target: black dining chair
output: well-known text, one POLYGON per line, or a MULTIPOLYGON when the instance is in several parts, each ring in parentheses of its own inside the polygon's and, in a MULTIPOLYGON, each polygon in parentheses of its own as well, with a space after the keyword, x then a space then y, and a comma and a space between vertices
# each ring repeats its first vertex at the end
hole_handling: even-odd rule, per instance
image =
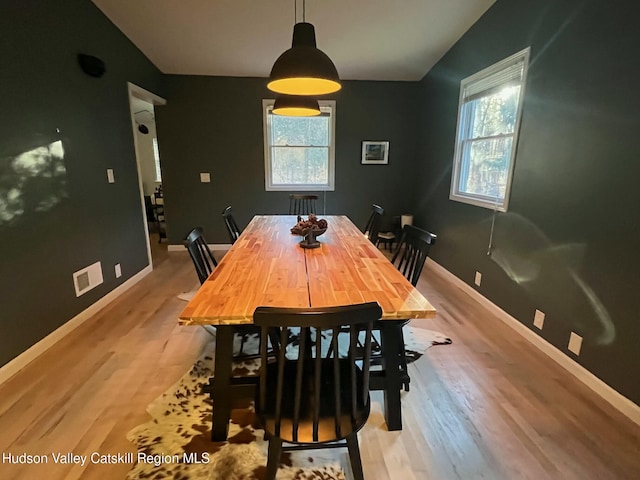
MULTIPOLYGON (((437 237, 435 234, 426 231, 412 225, 404 225, 398 246, 391 260, 396 267, 414 287, 416 287, 423 269, 431 247, 435 244, 437 237)), ((410 378, 408 373, 404 337, 402 331, 402 327, 410 322, 408 320, 386 320, 384 321, 399 322, 400 334, 400 343, 399 348, 400 354, 399 365, 402 382, 405 391, 409 391, 410 378)), ((380 330, 380 320, 374 326, 374 330, 380 330)))
POLYGON ((227 206, 223 211, 222 214, 230 239, 232 246, 240 235, 241 231, 236 222, 233 216, 232 210, 231 206, 227 206))
POLYGON ((193 262, 199 280, 201 284, 208 278, 218 264, 210 250, 202 231, 200 228, 195 228, 186 236, 185 245, 193 262))
MULTIPOLYGON (((193 262, 200 283, 203 284, 211 274, 218 264, 210 250, 201 228, 195 228, 186 236, 185 245, 193 262)), ((249 335, 257 335, 260 330, 252 325, 233 325, 234 333, 240 335, 241 340, 240 345, 239 352, 236 357, 248 358, 257 356, 257 354, 245 354, 243 350, 249 335)), ((210 325, 205 325, 204 327, 210 334, 215 334, 215 327, 210 325)))
POLYGON ((377 246, 378 242, 378 236, 382 215, 384 214, 384 210, 380 205, 373 204, 370 216, 364 229, 363 232, 372 243, 377 246))
POLYGON ((269 442, 266 480, 274 480, 282 453, 291 450, 347 447, 355 480, 364 480, 357 433, 367 421, 370 410, 369 385, 369 368, 371 353, 371 334, 373 323, 381 317, 382 310, 376 302, 362 304, 311 309, 259 307, 254 311, 254 325, 261 327, 261 365, 255 408, 269 442), (268 362, 268 340, 274 329, 280 333, 280 345, 285 345, 294 327, 299 339, 297 352, 280 349, 275 360, 268 362), (348 356, 338 356, 338 334, 341 328, 350 328, 348 356), (364 351, 361 357, 356 355, 358 334, 365 331, 364 351))
POLYGON ((318 199, 318 195, 290 194, 289 197, 289 215, 307 215, 313 213, 318 213, 316 207, 316 202, 318 199))

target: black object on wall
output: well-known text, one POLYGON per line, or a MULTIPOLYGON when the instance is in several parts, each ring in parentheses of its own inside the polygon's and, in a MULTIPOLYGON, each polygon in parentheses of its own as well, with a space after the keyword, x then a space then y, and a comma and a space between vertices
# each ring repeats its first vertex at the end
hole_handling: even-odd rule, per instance
POLYGON ((97 78, 102 77, 106 70, 104 62, 100 59, 94 56, 89 55, 80 53, 78 56, 78 60, 79 64, 82 69, 86 74, 97 78))

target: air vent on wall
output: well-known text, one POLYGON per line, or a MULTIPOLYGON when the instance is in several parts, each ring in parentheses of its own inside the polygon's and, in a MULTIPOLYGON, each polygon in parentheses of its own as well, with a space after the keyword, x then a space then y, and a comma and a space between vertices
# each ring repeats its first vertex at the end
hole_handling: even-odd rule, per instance
POLYGON ((97 286, 103 283, 103 277, 101 265, 101 262, 97 262, 89 266, 74 273, 73 274, 73 278, 76 295, 78 297, 82 295, 97 286))

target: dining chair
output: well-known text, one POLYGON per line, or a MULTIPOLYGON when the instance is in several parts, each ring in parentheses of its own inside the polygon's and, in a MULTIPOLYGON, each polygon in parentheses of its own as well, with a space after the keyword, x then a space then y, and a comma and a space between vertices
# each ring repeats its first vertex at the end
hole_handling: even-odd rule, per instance
MULTIPOLYGON (((402 232, 397 248, 391 260, 392 263, 414 287, 416 287, 430 250, 431 246, 435 244, 437 237, 435 234, 426 231, 412 225, 405 225, 402 232)), ((398 322, 400 341, 399 349, 400 353, 400 375, 402 379, 402 383, 405 391, 409 391, 410 378, 408 374, 404 338, 402 331, 402 327, 411 321, 407 319, 405 320, 386 320, 384 321, 398 322)), ((374 330, 380 330, 380 323, 379 321, 374 324, 374 330)))
POLYGON ((384 209, 380 205, 373 204, 370 216, 365 227, 363 231, 365 235, 373 244, 377 246, 378 242, 378 236, 380 225, 381 218, 384 213, 384 209))
POLYGON ((376 302, 362 304, 310 309, 267 307, 258 307, 254 313, 254 324, 261 328, 261 366, 255 404, 256 412, 269 442, 265 480, 275 479, 282 453, 292 450, 347 447, 354 478, 360 480, 364 479, 357 434, 367 421, 370 410, 369 385, 369 369, 371 354, 371 334, 373 323, 381 317, 383 311, 376 302), (281 346, 285 344, 292 328, 298 329, 299 340, 297 351, 286 352, 283 347, 274 361, 268 362, 267 340, 273 329, 279 330, 281 346), (350 331, 347 357, 338 356, 338 333, 342 327, 350 331), (358 333, 365 330, 364 352, 360 361, 356 353, 358 333), (332 349, 327 348, 329 343, 333 345, 332 349))
POLYGON ((187 236, 185 242, 185 246, 193 262, 199 280, 201 284, 207 279, 217 265, 217 262, 210 250, 201 229, 197 227, 192 230, 187 236))
POLYGON ((233 216, 231 206, 227 206, 223 211, 222 214, 230 239, 232 246, 240 235, 241 231, 238 226, 233 216))
POLYGON ((316 207, 316 202, 318 198, 318 195, 290 194, 289 197, 289 215, 307 215, 313 213, 318 213, 316 207))
MULTIPOLYGON (((196 227, 186 236, 185 245, 193 262, 200 284, 205 282, 218 264, 210 250, 201 228, 196 227)), ((257 354, 245 354, 243 350, 249 335, 259 333, 259 329, 251 325, 236 325, 232 327, 235 334, 240 335, 240 342, 239 353, 235 356, 245 358, 256 357, 257 354)), ((214 335, 216 327, 209 325, 204 325, 205 330, 214 335)))

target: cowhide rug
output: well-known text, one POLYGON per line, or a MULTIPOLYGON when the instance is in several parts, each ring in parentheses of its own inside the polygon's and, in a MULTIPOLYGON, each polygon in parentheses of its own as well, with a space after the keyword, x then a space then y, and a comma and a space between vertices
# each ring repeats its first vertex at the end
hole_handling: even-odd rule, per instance
MULTIPOLYGON (((212 338, 190 371, 183 376, 178 382, 148 406, 147 410, 151 417, 150 421, 136 427, 128 433, 127 438, 137 446, 138 454, 133 458, 137 461, 127 475, 126 480, 142 479, 211 480, 263 480, 266 468, 267 442, 263 440, 263 431, 258 426, 251 405, 233 411, 229 427, 229 436, 226 442, 211 442, 212 403, 208 394, 202 394, 202 389, 214 372, 214 356, 215 342, 212 338)), ((284 455, 277 476, 278 480, 341 480, 345 478, 343 468, 349 468, 347 449, 325 449, 290 452, 284 455)), ((409 360, 416 360, 430 345, 451 343, 450 339, 440 333, 411 327, 405 327, 405 340, 410 353, 409 360)), ((250 361, 235 364, 234 373, 244 375, 257 373, 257 361, 250 361)), ((253 341, 244 345, 245 351, 251 351, 253 341)), ((239 349, 239 337, 234 348, 239 349)))

